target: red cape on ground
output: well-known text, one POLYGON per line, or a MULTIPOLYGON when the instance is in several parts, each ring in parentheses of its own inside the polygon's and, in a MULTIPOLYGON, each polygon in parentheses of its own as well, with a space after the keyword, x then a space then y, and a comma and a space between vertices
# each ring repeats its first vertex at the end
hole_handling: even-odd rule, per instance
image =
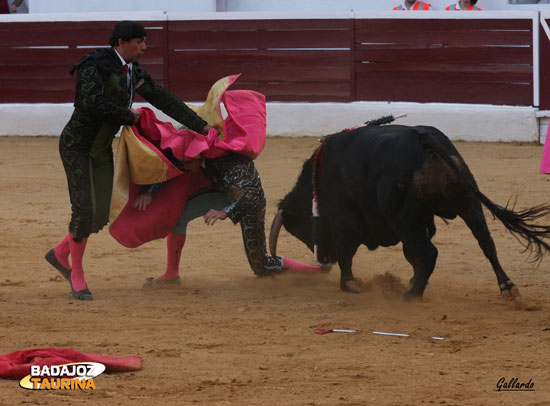
POLYGON ((0 355, 0 378, 9 379, 21 379, 30 374, 30 369, 32 365, 44 366, 61 365, 78 362, 96 362, 105 365, 107 372, 119 372, 136 371, 141 370, 142 364, 142 359, 136 356, 116 357, 93 353, 83 353, 73 349, 65 348, 38 348, 13 352, 8 354, 0 355))

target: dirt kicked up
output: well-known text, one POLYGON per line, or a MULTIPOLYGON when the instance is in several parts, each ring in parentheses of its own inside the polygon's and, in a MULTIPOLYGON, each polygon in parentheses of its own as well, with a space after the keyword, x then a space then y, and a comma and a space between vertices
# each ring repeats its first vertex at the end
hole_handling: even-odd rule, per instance
MULTIPOLYGON (((119 246, 105 230, 90 238, 84 262, 88 284, 95 297, 91 303, 73 300, 67 283, 43 260, 44 253, 66 233, 70 209, 66 184, 55 137, 0 137, 0 260, 0 354, 37 347, 60 347, 110 355, 137 355, 143 357, 143 369, 139 372, 102 374, 94 379, 96 390, 31 391, 20 388, 17 381, 0 380, 0 405, 31 404, 162 405, 425 405, 550 405, 550 294, 550 256, 546 256, 538 268, 530 264, 519 243, 497 220, 487 219, 504 270, 519 287, 522 302, 507 302, 501 299, 493 271, 461 219, 446 224, 437 218, 435 242, 440 254, 422 302, 403 302, 401 298, 413 271, 398 246, 370 252, 362 246, 354 260, 354 274, 362 281, 363 293, 352 294, 339 291, 339 267, 326 275, 289 275, 260 279, 252 275, 245 257, 239 228, 226 220, 209 229, 199 219, 190 225, 182 260, 182 287, 152 292, 141 287, 147 277, 161 275, 165 265, 165 241, 155 241, 134 250, 119 246), (357 333, 313 334, 316 328, 355 329, 357 333), (510 390, 530 381, 531 391, 510 390), (407 337, 375 334, 371 331, 407 334, 407 337)), ((550 176, 538 173, 542 147, 534 144, 457 143, 457 147, 472 171, 482 192, 501 206, 517 197, 517 209, 549 202, 550 176)), ((314 138, 269 138, 265 150, 256 162, 268 200, 267 229, 275 213, 277 202, 293 187, 302 164, 318 144, 314 138)), ((282 231, 277 252, 304 262, 312 262, 312 254, 297 240, 282 231)))

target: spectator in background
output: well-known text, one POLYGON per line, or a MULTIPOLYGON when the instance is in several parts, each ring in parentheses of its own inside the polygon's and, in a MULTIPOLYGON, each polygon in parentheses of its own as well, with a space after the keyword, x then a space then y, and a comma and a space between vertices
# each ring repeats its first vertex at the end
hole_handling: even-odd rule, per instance
POLYGON ((482 9, 474 5, 477 3, 477 0, 461 0, 454 4, 450 5, 445 8, 446 11, 466 11, 477 10, 481 11, 482 9))
POLYGON ((9 4, 9 12, 12 13, 28 13, 28 7, 26 3, 26 0, 5 0, 5 2, 9 4))
POLYGON ((423 10, 430 10, 432 6, 429 3, 421 1, 411 0, 404 0, 403 4, 397 6, 392 9, 395 10, 408 10, 412 11, 423 10))

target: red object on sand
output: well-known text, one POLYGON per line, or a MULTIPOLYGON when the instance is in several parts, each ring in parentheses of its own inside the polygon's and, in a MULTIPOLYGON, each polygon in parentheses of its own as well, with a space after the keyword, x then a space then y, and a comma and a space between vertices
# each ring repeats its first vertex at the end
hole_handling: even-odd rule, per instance
POLYGON ((83 353, 73 349, 65 348, 36 348, 27 350, 18 351, 7 354, 0 354, 0 378, 9 379, 21 379, 30 374, 30 369, 32 365, 45 366, 60 365, 77 362, 95 362, 103 364, 106 368, 106 372, 124 372, 141 370, 142 366, 142 358, 137 356, 117 357, 94 353, 83 353))
POLYGON ((314 331, 315 334, 326 334, 332 332, 332 329, 320 328, 316 328, 314 331))

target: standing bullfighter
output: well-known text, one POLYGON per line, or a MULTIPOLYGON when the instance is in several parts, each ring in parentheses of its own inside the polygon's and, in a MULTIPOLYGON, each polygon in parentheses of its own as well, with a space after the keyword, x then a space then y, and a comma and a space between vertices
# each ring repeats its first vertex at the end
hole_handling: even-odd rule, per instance
POLYGON ((74 66, 70 73, 77 72, 74 111, 60 137, 59 150, 67 178, 72 212, 68 233, 59 244, 48 252, 45 257, 70 283, 73 297, 79 300, 92 300, 92 295, 85 280, 82 262, 87 240, 90 233, 99 231, 108 221, 113 178, 113 163, 112 142, 121 125, 134 125, 141 115, 131 107, 136 92, 145 98, 148 102, 179 122, 200 133, 207 134, 210 126, 172 93, 155 83, 149 74, 136 61, 146 50, 146 30, 140 22, 122 21, 115 25, 110 41, 111 48, 101 48, 87 54, 74 66), (72 269, 68 259, 70 253, 72 262, 72 269))

